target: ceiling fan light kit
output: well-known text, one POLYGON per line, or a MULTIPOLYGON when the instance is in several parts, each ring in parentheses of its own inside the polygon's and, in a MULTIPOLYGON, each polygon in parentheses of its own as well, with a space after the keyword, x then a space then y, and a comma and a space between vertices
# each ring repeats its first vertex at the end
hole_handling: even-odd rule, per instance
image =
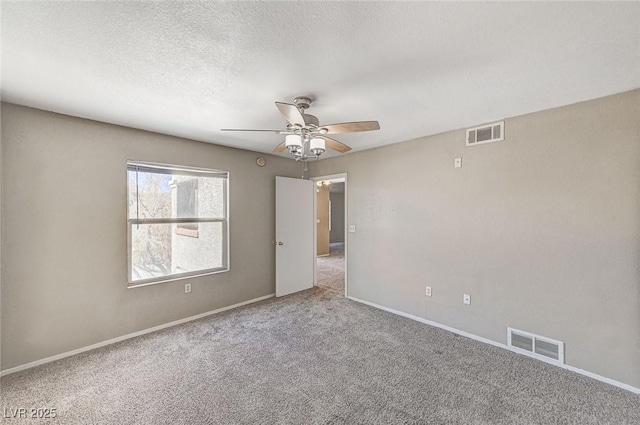
POLYGON ((287 135, 285 138, 285 147, 289 149, 291 151, 296 151, 301 149, 302 147, 302 137, 299 135, 293 134, 291 135, 287 135))
POLYGON ((310 147, 310 151, 317 157, 319 157, 324 151, 325 153, 325 143, 324 139, 320 138, 312 138, 309 145, 310 147))
POLYGON ((317 159, 326 149, 324 139, 317 137, 310 139, 297 134, 285 136, 285 146, 289 153, 297 160, 304 160, 308 159, 312 156, 317 159))
POLYGON ((304 112, 312 104, 312 99, 305 96, 295 97, 293 104, 279 102, 275 102, 276 106, 288 123, 286 130, 264 130, 224 129, 220 131, 260 131, 273 132, 277 134, 285 135, 285 140, 275 148, 273 152, 282 152, 286 150, 296 161, 301 160, 318 159, 328 148, 341 153, 348 152, 352 148, 327 136, 327 134, 340 134, 376 130, 380 129, 379 123, 375 121, 350 122, 326 125, 320 125, 318 118, 304 112))

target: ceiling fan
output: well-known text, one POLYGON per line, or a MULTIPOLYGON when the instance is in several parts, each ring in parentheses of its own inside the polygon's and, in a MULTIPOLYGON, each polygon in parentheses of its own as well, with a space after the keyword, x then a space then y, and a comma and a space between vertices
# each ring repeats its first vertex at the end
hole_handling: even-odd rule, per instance
POLYGON ((329 134, 340 134, 376 130, 380 129, 379 123, 375 121, 365 121, 320 125, 318 118, 305 112, 312 103, 312 98, 305 96, 295 97, 293 104, 279 102, 275 102, 276 106, 288 123, 285 130, 263 130, 241 129, 221 129, 221 131, 239 131, 272 132, 278 134, 285 135, 285 141, 276 146, 273 152, 282 152, 286 149, 297 160, 317 159, 327 148, 342 153, 349 152, 350 147, 326 135, 329 134))

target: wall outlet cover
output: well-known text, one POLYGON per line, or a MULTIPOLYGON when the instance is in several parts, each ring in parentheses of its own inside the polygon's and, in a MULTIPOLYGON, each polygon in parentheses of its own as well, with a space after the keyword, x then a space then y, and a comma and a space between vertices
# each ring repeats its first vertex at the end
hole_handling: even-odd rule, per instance
POLYGON ((190 293, 191 291, 191 284, 185 284, 184 291, 185 289, 185 293, 190 293))
POLYGON ((427 286, 426 289, 426 296, 427 296, 431 297, 432 295, 432 288, 429 286, 427 286))

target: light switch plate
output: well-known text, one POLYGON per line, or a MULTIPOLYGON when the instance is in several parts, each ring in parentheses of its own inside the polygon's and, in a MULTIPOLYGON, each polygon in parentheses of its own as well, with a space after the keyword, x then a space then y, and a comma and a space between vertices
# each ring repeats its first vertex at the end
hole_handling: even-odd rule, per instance
POLYGON ((463 294, 463 303, 467 305, 471 305, 470 296, 469 294, 463 294))
POLYGON ((460 157, 454 159, 454 167, 457 168, 461 168, 462 166, 462 158, 460 157))
POLYGON ((356 231, 356 226, 354 225, 349 225, 349 232, 351 233, 355 233, 356 231))

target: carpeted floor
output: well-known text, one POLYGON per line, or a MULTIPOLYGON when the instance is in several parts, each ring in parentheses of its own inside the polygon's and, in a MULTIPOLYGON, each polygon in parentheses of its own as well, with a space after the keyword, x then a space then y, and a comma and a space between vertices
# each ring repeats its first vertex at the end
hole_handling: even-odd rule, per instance
POLYGON ((328 256, 317 257, 317 284, 323 288, 339 292, 344 295, 344 275, 345 271, 344 242, 330 243, 330 255, 328 256))
MULTIPOLYGON (((395 315, 351 301, 333 291, 318 287, 283 298, 269 300, 88 352, 2 378, 2 408, 57 408, 57 417, 48 423, 66 424, 464 424, 640 424, 640 397, 607 384, 395 315)), ((38 420, 4 419, 3 423, 30 424, 38 420)))

